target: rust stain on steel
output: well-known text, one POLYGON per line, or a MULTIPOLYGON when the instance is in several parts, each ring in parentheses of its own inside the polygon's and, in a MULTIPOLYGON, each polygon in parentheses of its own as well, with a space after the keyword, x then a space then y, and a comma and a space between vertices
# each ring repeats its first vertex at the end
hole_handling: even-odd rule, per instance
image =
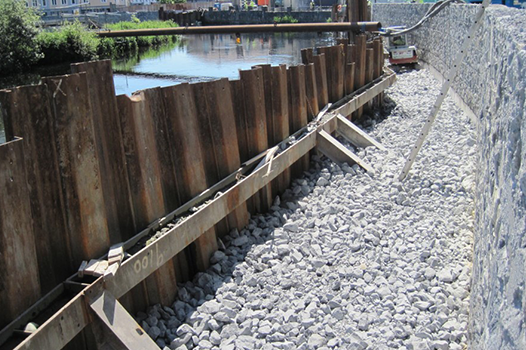
POLYGON ((326 71, 326 57, 324 54, 314 55, 314 60, 316 75, 316 79, 318 86, 317 85, 318 97, 319 109, 322 109, 329 103, 328 86, 326 71))
POLYGON ((95 62, 72 64, 72 72, 86 72, 88 83, 91 111, 93 120, 95 141, 101 170, 103 191, 106 206, 111 242, 116 243, 128 239, 134 233, 133 226, 133 220, 128 219, 132 216, 129 195, 129 184, 126 176, 123 146, 113 79, 113 73, 110 60, 104 60, 95 62))
POLYGON ((233 109, 236 122, 238 145, 240 156, 240 161, 244 162, 250 159, 248 152, 248 128, 246 127, 245 112, 245 100, 243 96, 243 86, 241 80, 231 80, 230 83, 232 93, 232 97, 233 109))
POLYGON ((71 264, 64 210, 64 206, 62 202, 62 191, 55 144, 55 135, 50 101, 48 97, 46 85, 27 86, 0 92, 0 100, 5 118, 6 126, 10 125, 13 133, 23 138, 27 178, 31 203, 31 215, 36 242, 39 273, 42 293, 48 292, 70 275, 75 267, 71 264))
POLYGON ((149 119, 142 94, 131 97, 123 95, 118 97, 119 108, 128 175, 130 179, 132 201, 136 227, 136 232, 145 228, 152 220, 165 214, 164 197, 161 182, 161 172, 156 150, 153 126, 149 119))
MULTIPOLYGON (((131 258, 124 262, 115 278, 106 281, 105 287, 117 298, 121 297, 137 285, 158 268, 154 265, 141 269, 136 269, 138 263, 155 248, 159 247, 165 259, 170 259, 184 249, 186 239, 192 240, 199 236, 203 231, 211 227, 219 220, 219 216, 228 214, 225 203, 225 196, 237 187, 233 187, 221 196, 217 198, 195 214, 172 229, 150 246, 146 247, 131 258)), ((79 294, 41 326, 38 331, 34 333, 21 343, 17 349, 31 349, 36 347, 40 349, 53 350, 64 346, 87 326, 91 321, 85 307, 84 294, 79 294), (78 323, 70 322, 75 319, 78 323)), ((244 202, 253 192, 248 190, 272 180, 279 174, 289 167, 291 163, 298 159, 316 145, 316 132, 314 131, 303 138, 275 159, 273 170, 268 177, 260 178, 268 169, 263 168, 238 183, 239 201, 244 202)), ((364 92, 340 108, 352 112, 357 104, 355 99, 368 97, 369 99, 375 96, 394 82, 395 74, 390 74, 371 86, 371 89, 364 92)), ((101 277, 96 284, 89 287, 90 290, 98 288, 101 277)))
POLYGON ((185 202, 197 195, 206 188, 206 178, 204 164, 203 165, 204 153, 200 141, 195 101, 191 87, 187 82, 176 86, 164 88, 162 90, 165 101, 168 107, 166 113, 169 137, 174 156, 174 163, 177 164, 176 171, 178 180, 181 184, 180 194, 182 202, 185 202))
POLYGON ((316 117, 319 112, 318 101, 317 83, 316 81, 315 68, 313 63, 309 63, 309 64, 305 66, 306 96, 307 94, 307 105, 308 119, 309 121, 316 117))
POLYGON ((0 328, 4 327, 40 298, 40 286, 38 272, 38 265, 34 234, 32 226, 29 190, 27 186, 23 146, 23 142, 20 138, 0 145, 0 187, 2 191, 0 199, 0 291, 2 296, 0 300, 0 328))
POLYGON ((53 78, 42 79, 51 96, 59 164, 64 192, 64 200, 72 253, 73 265, 79 265, 80 261, 103 255, 110 243, 105 208, 104 198, 102 192, 99 165, 95 148, 92 122, 88 95, 83 92, 88 90, 86 75, 83 73, 53 78))

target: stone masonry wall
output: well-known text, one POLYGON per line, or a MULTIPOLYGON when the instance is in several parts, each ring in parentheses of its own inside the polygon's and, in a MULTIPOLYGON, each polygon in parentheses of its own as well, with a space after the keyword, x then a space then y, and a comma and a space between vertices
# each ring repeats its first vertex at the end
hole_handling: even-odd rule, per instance
MULTIPOLYGON (((483 26, 478 32, 456 79, 452 87, 477 117, 479 151, 477 176, 474 250, 470 313, 470 340, 472 349, 526 349, 526 195, 526 15, 526 11, 491 5, 486 11, 483 26)), ((473 21, 479 5, 451 5, 412 35, 413 42, 417 45, 420 57, 445 77, 473 21)), ((384 27, 392 25, 412 25, 422 17, 430 5, 410 4, 374 4, 373 9, 373 20, 381 21, 384 27)), ((436 122, 440 123, 440 113, 436 122)))

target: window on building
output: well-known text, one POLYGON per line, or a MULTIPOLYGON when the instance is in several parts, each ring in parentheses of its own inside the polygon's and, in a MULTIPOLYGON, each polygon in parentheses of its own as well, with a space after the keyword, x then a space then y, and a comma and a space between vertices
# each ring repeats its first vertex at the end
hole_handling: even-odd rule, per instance
POLYGON ((38 5, 37 0, 32 0, 32 5, 33 7, 37 7, 38 5))
POLYGON ((58 5, 57 4, 57 0, 51 0, 51 4, 54 6, 58 5))
POLYGON ((74 4, 76 3, 76 0, 71 0, 71 3, 74 4))
POLYGON ((46 0, 42 0, 42 6, 45 7, 47 6, 47 1, 46 0))
POLYGON ((61 0, 62 5, 67 5, 67 0, 61 0))

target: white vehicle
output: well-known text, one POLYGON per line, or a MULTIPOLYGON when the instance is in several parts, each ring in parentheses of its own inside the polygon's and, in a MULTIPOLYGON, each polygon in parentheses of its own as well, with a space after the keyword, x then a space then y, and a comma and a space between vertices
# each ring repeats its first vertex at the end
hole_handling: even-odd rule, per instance
POLYGON ((418 62, 418 59, 415 46, 409 46, 407 43, 407 38, 405 34, 395 35, 388 37, 388 45, 387 49, 389 54, 389 60, 390 64, 394 65, 413 64, 418 62))
POLYGON ((232 7, 233 9, 233 4, 232 2, 229 2, 225 3, 221 3, 220 6, 220 10, 223 11, 229 11, 232 7))

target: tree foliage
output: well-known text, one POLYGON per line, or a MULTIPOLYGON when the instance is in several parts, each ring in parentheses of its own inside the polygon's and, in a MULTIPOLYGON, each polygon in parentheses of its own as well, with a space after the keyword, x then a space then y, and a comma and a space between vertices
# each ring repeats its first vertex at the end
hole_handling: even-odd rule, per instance
POLYGON ((40 57, 40 52, 38 43, 34 40, 38 32, 36 25, 39 19, 39 15, 32 9, 26 7, 25 1, 21 0, 0 0, 0 75, 6 75, 18 72, 28 67, 37 62, 40 57))
POLYGON ((94 60, 98 58, 98 51, 100 40, 94 32, 90 31, 83 25, 80 22, 76 21, 71 23, 64 23, 60 28, 50 31, 41 32, 37 37, 37 42, 39 43, 44 56, 40 63, 49 64, 60 62, 74 62, 94 60))

